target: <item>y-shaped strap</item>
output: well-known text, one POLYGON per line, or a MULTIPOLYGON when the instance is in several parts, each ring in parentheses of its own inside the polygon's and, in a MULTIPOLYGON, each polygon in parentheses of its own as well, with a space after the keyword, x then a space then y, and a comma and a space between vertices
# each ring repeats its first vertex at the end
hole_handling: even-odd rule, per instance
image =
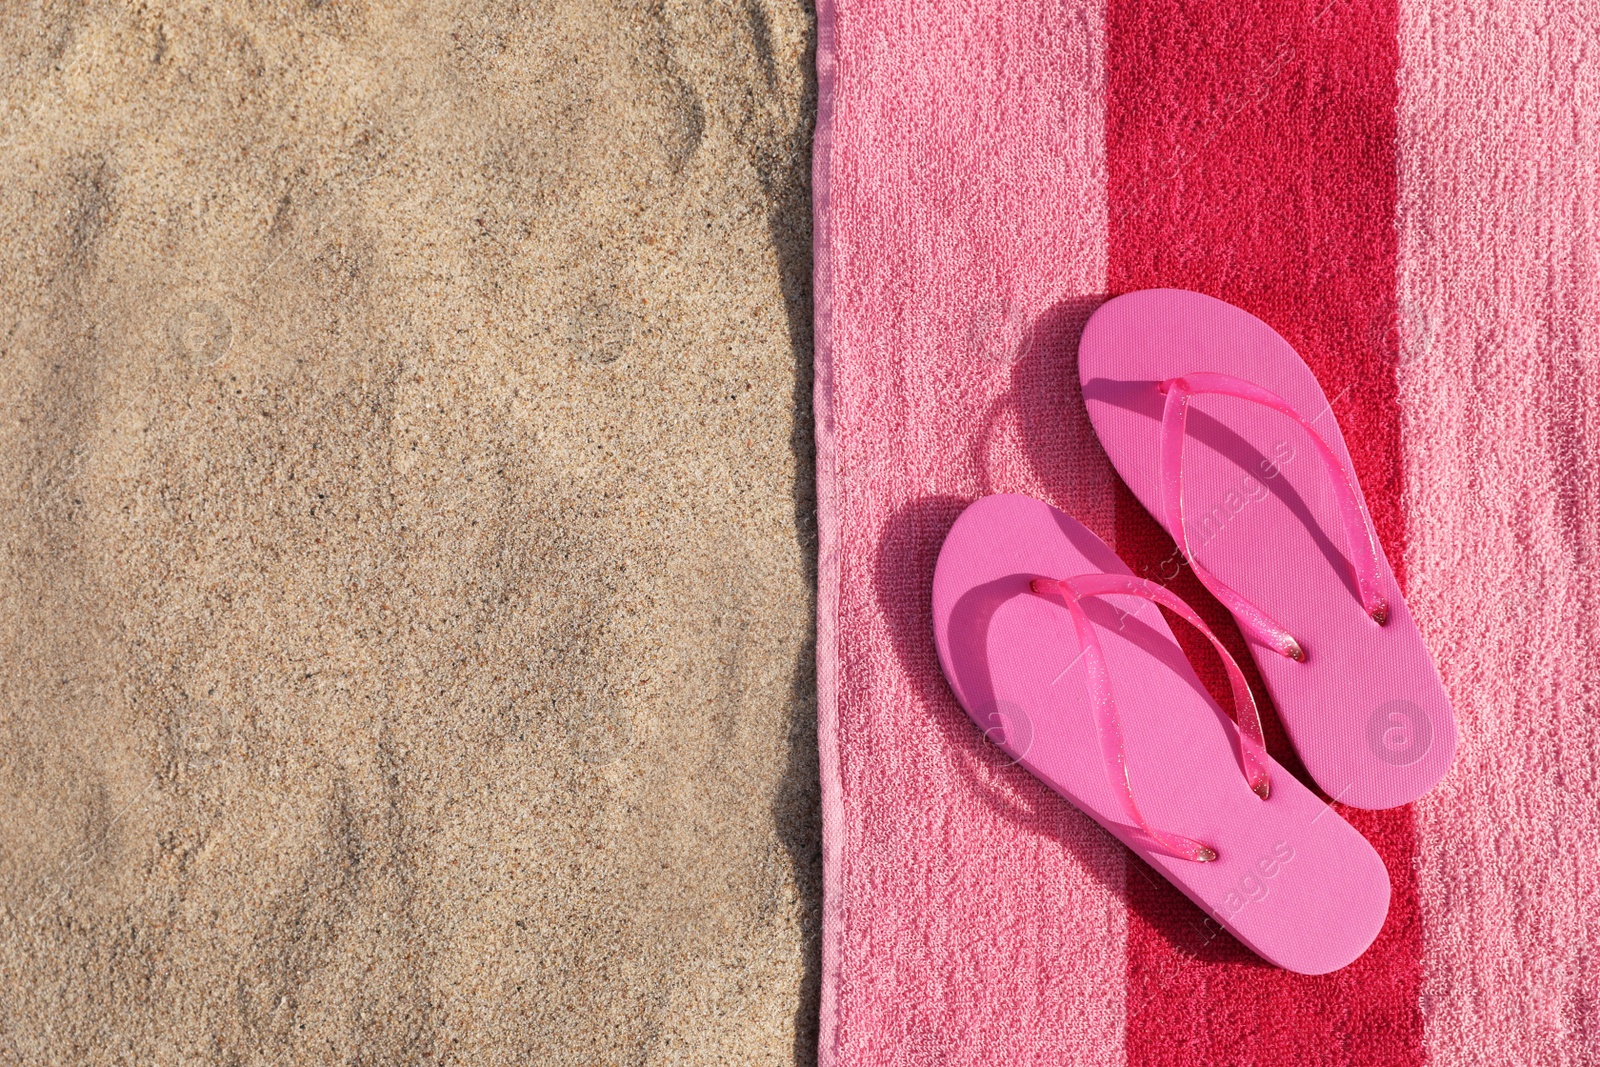
POLYGON ((1220 394, 1254 402, 1292 418, 1307 432, 1331 477, 1334 495, 1349 545, 1354 580, 1365 612, 1381 627, 1388 621, 1389 605, 1379 589, 1377 540, 1343 465, 1309 421, 1283 398, 1249 381, 1222 373, 1198 372, 1166 380, 1158 386, 1166 398, 1163 411, 1161 450, 1161 484, 1166 523, 1180 550, 1206 588, 1228 607, 1248 636, 1293 660, 1305 662, 1304 647, 1278 622, 1208 572, 1191 554, 1183 519, 1182 460, 1187 414, 1191 397, 1198 394, 1220 394))
POLYGON ((1134 799, 1121 721, 1099 639, 1079 600, 1084 596, 1132 595, 1169 608, 1207 637, 1220 656, 1229 675, 1247 782, 1252 791, 1264 800, 1270 795, 1268 762, 1258 710, 1243 673, 1216 636, 1187 604, 1163 586, 1134 576, 1101 573, 1084 575, 1062 580, 1039 578, 1030 582, 1033 593, 1056 596, 1064 601, 1073 619, 1083 657, 1103 758, 1109 779, 1130 818, 1160 847, 1177 857, 1204 863, 1217 858, 1215 849, 1187 837, 1154 829, 1146 820, 1134 799))

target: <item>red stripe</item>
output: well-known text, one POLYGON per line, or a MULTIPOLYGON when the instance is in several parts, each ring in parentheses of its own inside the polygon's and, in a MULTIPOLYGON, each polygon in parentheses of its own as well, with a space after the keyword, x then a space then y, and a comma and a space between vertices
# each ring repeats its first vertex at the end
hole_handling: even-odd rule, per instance
MULTIPOLYGON (((1109 290, 1114 293, 1165 285, 1202 291, 1246 308, 1274 326, 1305 357, 1332 398, 1379 532, 1397 571, 1403 566, 1402 458, 1396 385, 1395 266, 1397 11, 1394 1, 1311 0, 1305 4, 1195 0, 1109 0, 1108 27, 1109 290)), ((1371 949, 1346 970, 1316 978, 1293 975, 1261 963, 1150 870, 1131 858, 1127 1044, 1129 1064, 1421 1064, 1423 1054, 1418 1006, 1421 943, 1410 808, 1377 813, 1340 809, 1387 860, 1394 889, 1388 924, 1371 949)), ((1136 571, 1155 576, 1173 543, 1124 489, 1117 508, 1117 549, 1136 571)), ((1185 572, 1172 586, 1226 636, 1242 664, 1250 660, 1225 611, 1185 572)), ((1226 681, 1201 639, 1175 627, 1225 707, 1226 681)), ((1273 718, 1268 739, 1276 758, 1297 767, 1273 718)))

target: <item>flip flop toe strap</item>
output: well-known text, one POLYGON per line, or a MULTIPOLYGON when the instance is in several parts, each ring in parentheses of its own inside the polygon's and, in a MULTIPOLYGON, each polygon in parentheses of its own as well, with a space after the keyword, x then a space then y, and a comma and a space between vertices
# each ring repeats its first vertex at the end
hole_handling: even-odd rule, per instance
POLYGON ((1379 586, 1379 558, 1375 534, 1343 464, 1310 422, 1282 397, 1250 381, 1222 373, 1197 372, 1162 381, 1158 387, 1165 396, 1161 442, 1161 492, 1166 524, 1178 547, 1203 584, 1233 613, 1247 636, 1293 660, 1304 662, 1307 654, 1300 642, 1272 617, 1207 571, 1194 557, 1183 521, 1182 459, 1188 409, 1193 396, 1204 394, 1224 395, 1250 401, 1290 417, 1305 430, 1328 471, 1349 550, 1354 582, 1364 610, 1380 627, 1388 621, 1389 605, 1379 586))
POLYGON ((1151 827, 1138 805, 1133 793, 1123 729, 1101 643, 1080 601, 1086 596, 1131 595, 1168 608, 1206 636, 1220 656, 1228 674, 1239 732, 1241 753, 1246 785, 1264 801, 1270 794, 1268 761, 1258 709, 1243 672, 1215 635, 1186 603, 1161 585, 1131 575, 1092 574, 1063 579, 1036 578, 1030 583, 1033 593, 1062 599, 1071 614, 1083 657, 1102 754, 1110 782, 1130 819, 1159 847, 1174 856, 1203 863, 1217 858, 1217 850, 1196 840, 1151 827))

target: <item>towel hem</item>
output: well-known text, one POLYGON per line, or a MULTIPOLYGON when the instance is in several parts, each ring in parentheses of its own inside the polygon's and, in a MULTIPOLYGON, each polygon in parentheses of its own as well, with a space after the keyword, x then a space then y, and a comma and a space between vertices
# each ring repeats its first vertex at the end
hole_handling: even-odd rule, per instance
POLYGON ((818 0, 816 53, 818 108, 813 146, 814 304, 814 379, 813 388, 818 544, 816 644, 818 742, 822 825, 823 891, 817 1067, 836 1067, 840 1031, 838 1014, 843 900, 842 793, 838 744, 838 620, 840 566, 838 490, 831 325, 832 293, 830 190, 832 127, 836 69, 834 3, 830 0, 818 0))

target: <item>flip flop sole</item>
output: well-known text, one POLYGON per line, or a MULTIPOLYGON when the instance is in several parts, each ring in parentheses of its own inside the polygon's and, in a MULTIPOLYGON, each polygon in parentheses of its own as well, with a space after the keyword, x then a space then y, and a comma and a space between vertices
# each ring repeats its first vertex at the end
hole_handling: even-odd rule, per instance
MULTIPOLYGON (((1191 400, 1182 474, 1185 524, 1194 556, 1219 580, 1278 620, 1307 650, 1303 664, 1252 643, 1255 658, 1292 743, 1313 778, 1329 797, 1353 806, 1378 810, 1411 802, 1436 784, 1453 762, 1457 726, 1439 674, 1379 545, 1379 585, 1391 608, 1386 625, 1378 626, 1365 612, 1357 595, 1330 474, 1305 430, 1281 413, 1231 396, 1199 395, 1191 400)), ((1256 383, 1283 398, 1312 423, 1361 493, 1345 442, 1319 381, 1288 343, 1262 320, 1220 300, 1183 290, 1148 290, 1117 297, 1096 310, 1085 328, 1078 355, 1083 392, 1091 421, 1116 470, 1147 510, 1166 526, 1161 489, 1161 381, 1203 371, 1224 373, 1256 383)), ((1170 581, 1182 561, 1174 554, 1167 573, 1149 576, 1170 581)))
POLYGON ((1272 792, 1266 801, 1251 793, 1242 769, 1237 728, 1199 682, 1156 605, 1134 596, 1103 596, 1082 601, 1101 642, 1122 722, 1130 782, 1151 826, 1196 838, 1216 849, 1218 859, 1203 864, 1159 852, 1129 820, 1107 777, 1076 632, 1065 605, 1029 592, 1031 579, 1130 572, 1090 530, 1045 503, 1020 495, 982 498, 963 512, 944 541, 936 568, 932 600, 935 637, 944 675, 977 727, 1013 760, 1102 824, 1258 955, 1293 972, 1318 975, 1343 967, 1363 953, 1383 927, 1391 888, 1383 861, 1359 833, 1274 761, 1270 766, 1272 792))

